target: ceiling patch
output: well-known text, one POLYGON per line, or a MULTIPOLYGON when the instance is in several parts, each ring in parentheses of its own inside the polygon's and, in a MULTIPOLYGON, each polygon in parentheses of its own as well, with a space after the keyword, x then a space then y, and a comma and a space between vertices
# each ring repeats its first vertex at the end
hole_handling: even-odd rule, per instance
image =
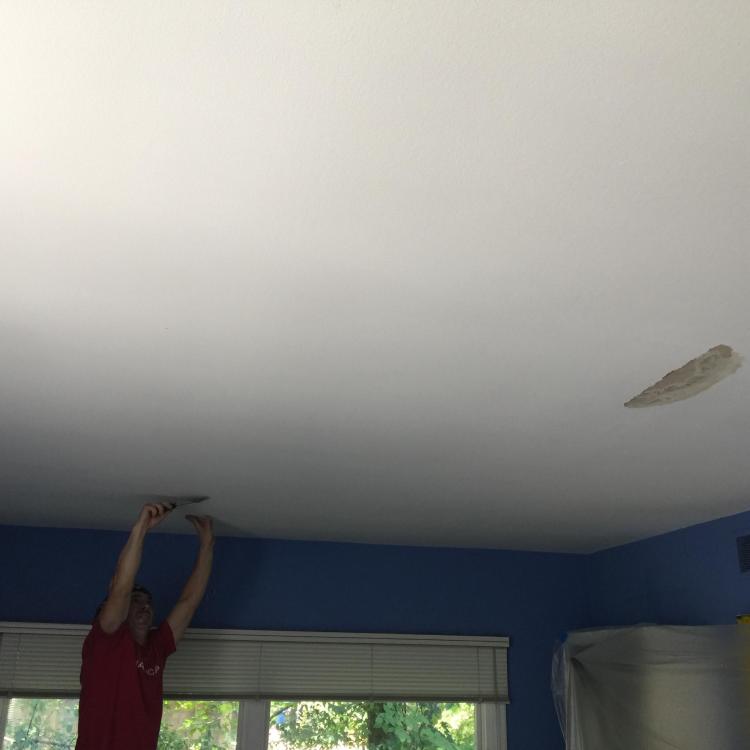
POLYGON ((728 345, 717 345, 676 370, 670 372, 660 380, 624 404, 628 408, 645 407, 666 404, 692 397, 709 388, 737 370, 742 364, 742 357, 728 345))

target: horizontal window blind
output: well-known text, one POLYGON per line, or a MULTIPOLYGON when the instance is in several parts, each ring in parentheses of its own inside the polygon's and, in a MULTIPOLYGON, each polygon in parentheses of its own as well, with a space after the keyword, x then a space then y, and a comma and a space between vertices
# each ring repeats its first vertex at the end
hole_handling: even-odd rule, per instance
MULTIPOLYGON (((166 697, 244 699, 249 698, 415 700, 493 702, 508 702, 507 663, 508 638, 477 637, 189 629, 165 668, 164 689, 166 697)), ((89 626, 24 623, 0 623, 0 692, 11 695, 76 695, 79 690, 81 647, 89 626)))

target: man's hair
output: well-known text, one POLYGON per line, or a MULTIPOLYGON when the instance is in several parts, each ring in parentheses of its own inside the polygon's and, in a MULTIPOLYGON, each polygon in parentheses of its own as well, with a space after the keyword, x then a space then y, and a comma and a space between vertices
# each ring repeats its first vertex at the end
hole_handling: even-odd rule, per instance
POLYGON ((153 600, 153 596, 150 590, 141 584, 135 583, 131 592, 131 595, 135 593, 143 593, 148 596, 149 600, 153 600))

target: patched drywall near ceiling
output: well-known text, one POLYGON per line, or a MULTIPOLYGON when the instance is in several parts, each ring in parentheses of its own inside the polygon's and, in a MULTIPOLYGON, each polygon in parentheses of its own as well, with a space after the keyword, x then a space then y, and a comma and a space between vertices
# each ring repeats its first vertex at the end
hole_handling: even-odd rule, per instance
POLYGON ((670 372, 659 381, 625 403, 625 407, 636 408, 667 404, 693 397, 703 392, 737 371, 742 366, 742 357, 730 347, 726 345, 717 345, 679 368, 670 372))
POLYGON ((0 344, 4 356, 0 388, 0 523, 125 528, 143 493, 204 494, 229 533, 275 537, 588 551, 747 508, 745 441, 750 414, 746 367, 696 398, 662 409, 622 409, 623 401, 662 374, 722 341, 750 353, 747 319, 749 151, 747 136, 750 14, 745 3, 496 3, 471 3, 132 3, 101 5, 7 4, 0 8, 0 164, 0 344))

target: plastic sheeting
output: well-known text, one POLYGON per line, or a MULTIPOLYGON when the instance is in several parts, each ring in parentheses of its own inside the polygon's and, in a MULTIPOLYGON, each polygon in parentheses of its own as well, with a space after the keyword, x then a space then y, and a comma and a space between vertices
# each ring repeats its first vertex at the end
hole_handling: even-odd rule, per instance
POLYGON ((643 625, 635 627, 571 632, 555 652, 552 675, 553 696, 568 750, 750 750, 750 626, 688 627, 643 625))

